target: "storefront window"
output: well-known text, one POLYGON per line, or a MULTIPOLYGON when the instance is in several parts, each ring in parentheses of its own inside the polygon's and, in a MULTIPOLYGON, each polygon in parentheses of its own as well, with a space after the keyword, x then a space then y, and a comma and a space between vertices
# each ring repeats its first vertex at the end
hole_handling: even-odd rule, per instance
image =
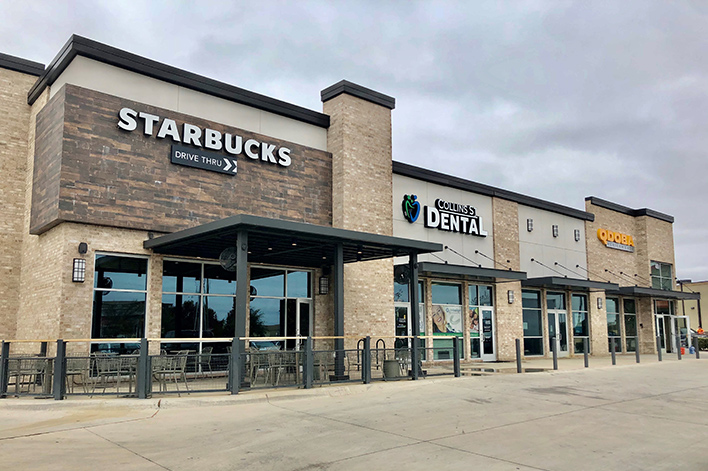
POLYGON ((612 352, 612 345, 614 342, 615 352, 622 352, 621 335, 621 326, 619 308, 619 298, 606 298, 606 311, 607 317, 608 339, 608 352, 612 352))
POLYGON ((523 325, 524 337, 524 356, 544 355, 543 344, 543 326, 541 304, 541 293, 537 291, 522 290, 523 325))
MULTIPOLYGON (((443 337, 462 337, 462 288, 460 284, 438 283, 432 283, 431 292, 432 307, 433 335, 443 337)), ((452 359, 452 339, 437 339, 433 341, 434 357, 435 360, 445 360, 452 359)), ((464 349, 460 347, 459 352, 462 358, 464 349)))
MULTIPOLYGON (((249 337, 304 337, 311 334, 311 272, 302 270, 290 270, 252 266, 250 272, 251 296, 250 301, 249 324, 249 337)), ((302 342, 294 339, 289 339, 270 342, 263 342, 251 341, 251 346, 258 348, 269 348, 276 346, 281 349, 297 349, 301 347, 302 342)))
MULTIPOLYGON (((192 338, 196 339, 205 338, 234 337, 235 333, 235 305, 236 283, 235 272, 227 271, 217 264, 183 260, 164 260, 163 265, 162 290, 162 311, 161 338, 192 338)), ((163 342, 162 346, 165 351, 184 350, 199 351, 202 347, 211 346, 215 352, 222 353, 226 352, 226 345, 222 343, 206 344, 196 342, 163 342)))
POLYGON ((587 295, 573 294, 571 297, 573 323, 574 345, 574 353, 579 354, 584 352, 584 343, 585 339, 589 339, 589 329, 587 295))
POLYGON ((636 304, 634 299, 623 299, 624 324, 625 330, 625 334, 626 352, 635 352, 637 347, 637 332, 636 309, 636 304))
POLYGON ((654 261, 651 261, 650 265, 651 267, 651 272, 652 288, 664 290, 673 290, 672 266, 671 264, 654 261))
MULTIPOLYGON (((143 338, 145 331, 145 321, 147 286, 147 272, 148 260, 145 258, 96 254, 94 280, 94 297, 92 319, 92 338, 96 339, 123 338, 143 338)), ((104 351, 118 353, 127 353, 138 348, 140 344, 110 343, 98 343, 92 345, 92 351, 104 351)))

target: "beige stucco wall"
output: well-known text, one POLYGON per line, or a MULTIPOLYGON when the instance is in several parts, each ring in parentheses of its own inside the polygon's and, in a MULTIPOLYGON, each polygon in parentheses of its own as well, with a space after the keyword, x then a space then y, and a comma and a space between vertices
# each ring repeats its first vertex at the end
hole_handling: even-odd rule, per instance
POLYGON ((21 254, 23 233, 23 221, 26 198, 26 191, 28 132, 30 125, 31 108, 27 105, 27 93, 36 80, 35 76, 0 68, 0 114, 3 118, 0 122, 0 174, 2 178, 0 185, 0 198, 2 213, 0 220, 0 294, 0 339, 13 339, 16 335, 16 324, 20 301, 21 254))
POLYGON ((51 97, 66 84, 72 84, 116 96, 144 103, 213 121, 322 150, 327 150, 327 130, 323 128, 196 91, 77 55, 51 86, 51 97))

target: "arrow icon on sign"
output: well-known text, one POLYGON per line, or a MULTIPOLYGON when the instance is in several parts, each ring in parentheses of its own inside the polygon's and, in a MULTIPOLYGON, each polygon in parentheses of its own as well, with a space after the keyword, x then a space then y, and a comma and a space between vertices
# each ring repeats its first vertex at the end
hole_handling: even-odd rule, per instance
POLYGON ((223 159, 225 163, 224 171, 230 171, 234 173, 237 173, 237 161, 235 160, 232 161, 228 158, 224 157, 223 159))

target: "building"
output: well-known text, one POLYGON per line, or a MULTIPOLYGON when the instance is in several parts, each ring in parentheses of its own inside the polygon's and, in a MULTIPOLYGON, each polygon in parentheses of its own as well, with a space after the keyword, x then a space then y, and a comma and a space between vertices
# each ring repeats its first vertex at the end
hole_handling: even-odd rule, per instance
POLYGON ((677 300, 698 296, 674 289, 673 217, 647 209, 634 210, 593 197, 579 210, 391 160, 391 116, 395 99, 344 80, 322 91, 323 112, 312 111, 165 65, 74 35, 48 67, 6 55, 0 56, 1 141, 3 225, 0 339, 88 339, 71 349, 129 351, 137 338, 161 339, 163 346, 188 338, 198 351, 217 337, 290 337, 277 343, 279 348, 299 348, 301 336, 336 337, 334 348, 355 348, 359 337, 387 338, 402 347, 418 334, 425 338, 427 361, 451 359, 451 337, 463 338, 461 354, 466 360, 512 360, 515 338, 523 339, 525 356, 548 356, 555 337, 560 356, 582 353, 586 338, 592 354, 606 354, 611 341, 619 352, 655 352, 657 334, 667 352, 676 347, 674 335, 689 326, 674 306, 677 300))

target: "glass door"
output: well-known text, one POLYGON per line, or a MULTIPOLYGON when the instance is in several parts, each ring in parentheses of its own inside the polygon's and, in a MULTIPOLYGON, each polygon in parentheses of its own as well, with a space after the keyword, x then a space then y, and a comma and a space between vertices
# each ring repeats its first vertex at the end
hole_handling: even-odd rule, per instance
POLYGON ((482 361, 497 361, 496 352, 496 344, 494 332, 494 312, 492 309, 482 308, 481 312, 482 348, 482 361))
MULTIPOLYGON (((310 301, 306 299, 287 299, 287 312, 285 326, 285 337, 306 337, 310 335, 311 316, 310 301)), ((304 346, 304 341, 300 339, 286 339, 286 350, 300 350, 304 346)))
POLYGON ((558 336, 558 357, 568 357, 568 338, 567 317, 567 313, 563 311, 548 311, 549 335, 549 353, 552 355, 553 342, 555 341, 555 337, 558 336))
MULTIPOLYGON (((310 300, 299 299, 297 304, 298 308, 297 314, 298 322, 298 326, 297 337, 307 337, 311 335, 311 307, 310 300)), ((302 349, 304 345, 304 340, 298 340, 297 345, 298 350, 302 349)))
POLYGON ((660 349, 666 353, 671 353, 671 347, 670 330, 667 325, 665 316, 658 315, 656 316, 657 328, 657 334, 660 340, 660 349))
MULTIPOLYGON (((395 303, 395 337, 406 337, 411 335, 411 327, 409 321, 409 304, 401 304, 395 303)), ((398 349, 401 348, 408 348, 409 344, 408 339, 395 338, 394 348, 398 349)))

